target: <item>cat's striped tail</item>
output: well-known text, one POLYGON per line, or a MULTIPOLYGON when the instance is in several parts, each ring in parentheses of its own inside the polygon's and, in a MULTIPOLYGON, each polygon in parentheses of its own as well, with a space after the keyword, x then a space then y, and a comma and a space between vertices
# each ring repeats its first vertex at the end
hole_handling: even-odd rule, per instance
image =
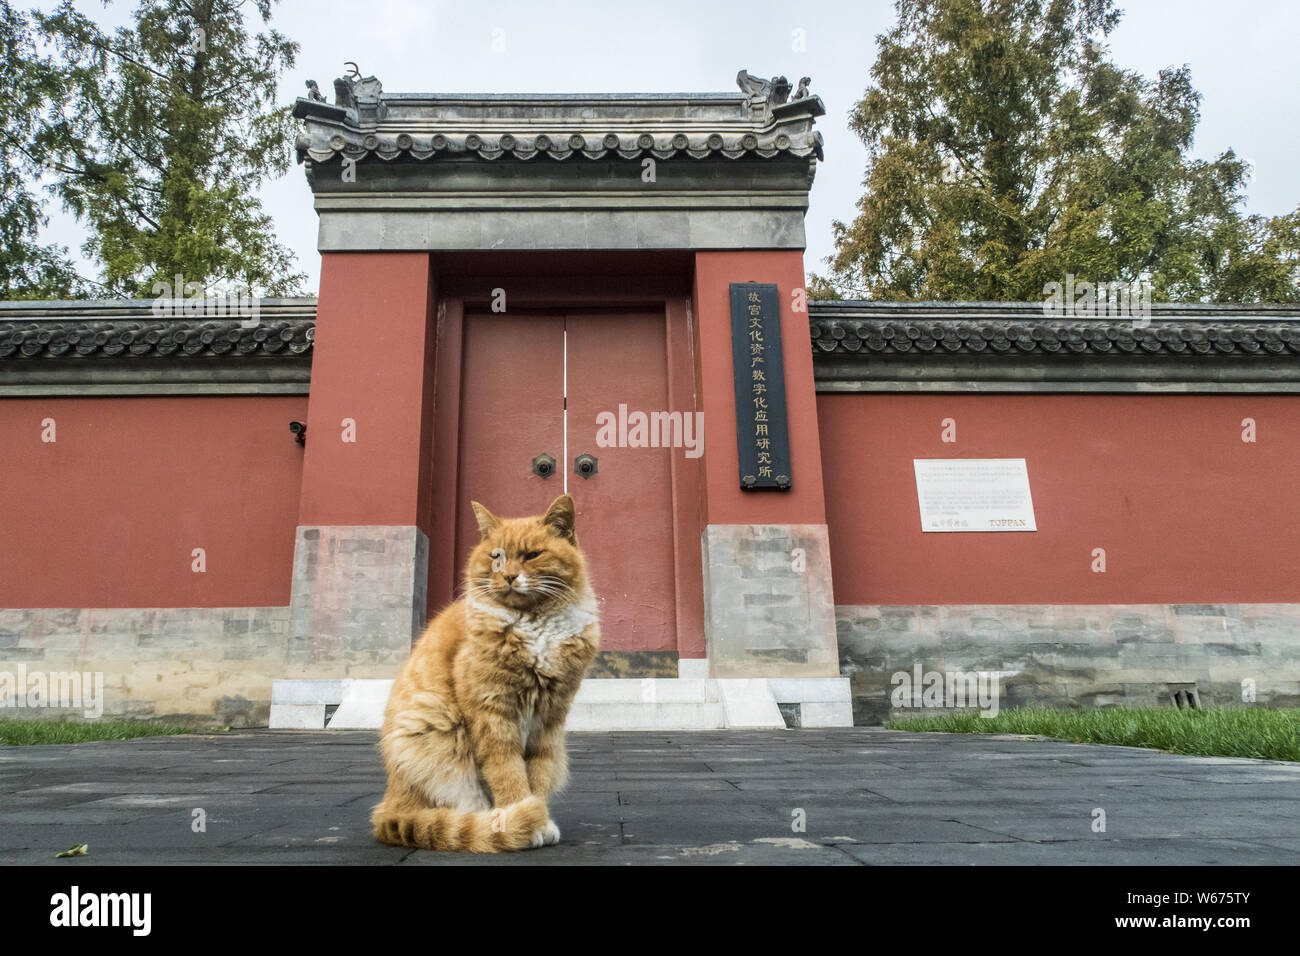
POLYGON ((382 802, 372 813, 373 832, 379 842, 422 849, 485 853, 519 850, 541 845, 540 834, 547 825, 549 817, 545 802, 539 796, 529 796, 517 802, 495 810, 465 811, 448 808, 392 809, 382 802))

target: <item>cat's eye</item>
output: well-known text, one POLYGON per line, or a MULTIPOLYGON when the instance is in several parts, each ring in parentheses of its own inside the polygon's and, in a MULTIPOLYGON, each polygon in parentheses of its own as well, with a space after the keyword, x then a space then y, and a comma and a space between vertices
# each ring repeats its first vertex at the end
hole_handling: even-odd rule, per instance
POLYGON ((529 561, 533 560, 541 555, 543 553, 540 551, 532 551, 524 553, 523 557, 524 561, 529 561))

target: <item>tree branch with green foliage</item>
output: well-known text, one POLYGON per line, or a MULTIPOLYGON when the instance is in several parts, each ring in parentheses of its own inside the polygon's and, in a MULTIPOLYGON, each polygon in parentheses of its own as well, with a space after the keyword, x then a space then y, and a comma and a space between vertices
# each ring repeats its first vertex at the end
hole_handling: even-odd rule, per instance
POLYGON ((176 274, 207 289, 241 287, 267 295, 295 294, 302 280, 291 251, 276 240, 274 226, 257 199, 257 188, 268 178, 286 173, 290 165, 294 123, 288 108, 277 106, 277 80, 294 63, 298 45, 270 27, 272 0, 256 0, 253 6, 265 29, 252 35, 244 24, 243 3, 226 0, 141 0, 131 26, 107 34, 66 0, 50 14, 32 14, 61 57, 68 93, 48 123, 59 197, 91 230, 82 251, 101 265, 103 284, 116 296, 149 296, 156 281, 171 282, 176 274))
POLYGON ((7 0, 0 0, 0 155, 0 299, 40 299, 74 297, 85 293, 90 285, 77 275, 65 248, 40 243, 38 233, 47 223, 39 179, 48 173, 52 143, 45 123, 51 106, 69 95, 65 76, 59 65, 38 50, 29 17, 13 8, 7 0))
POLYGON ((1046 284, 1073 274, 1095 282, 1150 282, 1154 299, 1168 301, 1300 301, 1299 212, 1273 218, 1241 215, 1249 166, 1228 149, 1211 162, 1189 156, 1202 102, 1186 67, 1165 69, 1154 82, 1109 62, 1106 41, 1121 17, 1110 0, 897 0, 898 23, 879 38, 871 85, 850 115, 850 126, 869 149, 866 189, 852 223, 834 222, 835 251, 828 275, 810 276, 810 294, 817 298, 858 297, 904 300, 1039 300, 1046 284))

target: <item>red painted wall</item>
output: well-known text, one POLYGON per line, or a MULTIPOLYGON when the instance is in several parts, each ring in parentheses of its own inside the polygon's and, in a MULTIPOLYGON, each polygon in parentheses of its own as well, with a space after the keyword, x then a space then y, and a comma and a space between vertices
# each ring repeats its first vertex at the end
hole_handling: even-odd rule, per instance
POLYGON ((798 251, 748 251, 740 252, 705 252, 696 254, 694 297, 702 406, 705 416, 705 456, 708 524, 823 524, 826 520, 818 431, 813 425, 817 411, 811 354, 808 344, 808 313, 793 311, 792 290, 804 288, 803 255, 798 251), (730 282, 777 283, 781 302, 782 345, 789 424, 792 476, 790 491, 741 491, 739 481, 729 291, 730 282))
POLYGON ((312 370, 312 389, 299 525, 416 525, 426 520, 432 503, 419 490, 428 485, 431 462, 431 396, 425 395, 426 376, 431 369, 434 338, 433 290, 428 253, 325 253, 323 258, 312 370), (355 421, 355 441, 344 441, 344 419, 355 421))
POLYGON ((825 393, 817 396, 836 604, 844 605, 1300 602, 1300 398, 1279 396, 858 395, 825 393), (1026 458, 1038 532, 1029 533, 921 533, 913 458, 1026 458), (941 442, 941 421, 949 417, 957 422, 957 443, 941 442), (1094 548, 1105 548, 1107 573, 1092 572, 1094 548), (1257 422, 1257 443, 1242 442, 1244 418, 1257 422))
POLYGON ((307 396, 189 396, 0 399, 0 484, 4 497, 0 537, 0 607, 174 607, 281 606, 288 605, 303 452, 287 425, 306 416, 307 396), (54 418, 56 442, 42 442, 42 419, 54 418), (191 569, 193 548, 206 550, 206 572, 191 569))

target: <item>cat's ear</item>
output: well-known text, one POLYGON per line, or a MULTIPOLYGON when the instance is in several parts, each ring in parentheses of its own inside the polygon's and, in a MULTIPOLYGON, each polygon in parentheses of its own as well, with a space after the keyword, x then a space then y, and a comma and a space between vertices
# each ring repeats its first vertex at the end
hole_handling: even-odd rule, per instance
POLYGON ((476 519, 481 535, 485 538, 500 525, 500 519, 494 515, 486 508, 476 501, 471 501, 471 506, 475 515, 476 519))
POLYGON ((555 534, 576 544, 574 523, 575 519, 575 511, 573 499, 566 494, 562 494, 553 501, 546 513, 544 519, 545 524, 550 527, 555 534))

